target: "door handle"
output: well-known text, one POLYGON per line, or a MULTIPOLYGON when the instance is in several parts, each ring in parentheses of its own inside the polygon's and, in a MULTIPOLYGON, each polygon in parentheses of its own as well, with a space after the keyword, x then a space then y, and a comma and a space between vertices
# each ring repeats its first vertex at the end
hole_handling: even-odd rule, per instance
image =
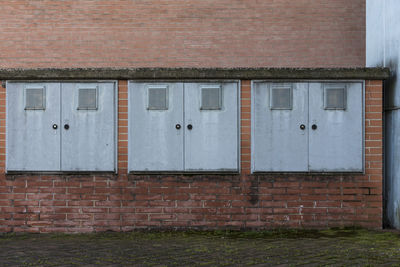
POLYGON ((181 125, 180 124, 176 124, 175 128, 178 130, 181 129, 181 125))
POLYGON ((306 126, 303 124, 301 124, 300 127, 301 130, 305 130, 306 126))
POLYGON ((313 124, 311 128, 313 129, 311 130, 316 130, 317 129, 317 125, 315 124, 313 124))
POLYGON ((55 131, 58 127, 58 125, 57 124, 53 124, 52 127, 55 131))
POLYGON ((68 125, 70 124, 65 124, 64 127, 65 130, 68 130, 70 126, 68 125))
POLYGON ((188 124, 187 127, 188 130, 192 130, 193 128, 194 127, 190 124, 188 124))

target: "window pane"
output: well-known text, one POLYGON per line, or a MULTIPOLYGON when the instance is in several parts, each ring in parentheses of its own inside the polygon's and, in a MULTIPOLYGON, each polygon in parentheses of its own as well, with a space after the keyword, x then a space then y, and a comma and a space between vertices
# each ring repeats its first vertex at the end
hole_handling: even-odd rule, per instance
POLYGON ((291 88, 272 88, 271 91, 271 109, 291 109, 291 88))
POLYGON ((44 104, 45 97, 44 96, 44 88, 36 88, 38 89, 28 88, 30 89, 26 89, 25 109, 45 109, 44 104))
POLYGON ((204 110, 210 110, 221 109, 221 88, 219 87, 214 87, 212 88, 202 88, 201 91, 201 109, 204 110))
POLYGON ((149 88, 148 91, 148 109, 155 110, 164 110, 168 109, 167 96, 167 88, 165 87, 163 88, 149 88))
POLYGON ((79 100, 78 109, 97 109, 97 89, 93 88, 95 89, 79 89, 79 100))
POLYGON ((325 88, 325 109, 345 109, 346 105, 345 88, 325 88))

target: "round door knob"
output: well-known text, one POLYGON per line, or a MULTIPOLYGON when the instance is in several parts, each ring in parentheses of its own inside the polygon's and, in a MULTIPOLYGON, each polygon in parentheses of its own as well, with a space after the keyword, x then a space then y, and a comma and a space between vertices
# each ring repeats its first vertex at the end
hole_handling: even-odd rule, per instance
POLYGON ((68 130, 70 126, 67 124, 65 124, 64 127, 65 130, 68 130))
POLYGON ((311 128, 313 129, 311 130, 316 130, 317 129, 317 125, 315 124, 313 124, 311 128))
POLYGON ((56 124, 54 124, 53 123, 52 128, 56 130, 58 127, 58 125, 56 124))
POLYGON ((188 130, 192 130, 193 128, 194 127, 190 124, 186 126, 188 127, 187 128, 188 130))
POLYGON ((178 130, 181 129, 181 125, 180 124, 176 124, 175 128, 178 130))
POLYGON ((306 126, 303 124, 301 124, 300 127, 301 130, 305 130, 306 126))

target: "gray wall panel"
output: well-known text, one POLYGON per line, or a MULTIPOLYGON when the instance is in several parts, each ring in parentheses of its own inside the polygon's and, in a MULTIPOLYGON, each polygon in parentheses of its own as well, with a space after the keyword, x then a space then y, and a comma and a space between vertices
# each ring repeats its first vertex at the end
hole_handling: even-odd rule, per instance
POLYGON ((253 109, 253 136, 252 171, 308 171, 308 138, 307 134, 308 130, 308 83, 294 83, 292 88, 292 109, 286 110, 274 110, 270 109, 270 89, 273 84, 279 86, 285 84, 260 82, 254 82, 253 87, 252 101, 253 109), (304 130, 300 129, 301 123, 307 127, 304 130))
POLYGON ((389 225, 393 227, 400 228, 400 193, 399 195, 400 183, 399 175, 400 173, 400 164, 398 164, 400 161, 400 122, 400 112, 396 110, 393 112, 387 113, 386 118, 386 129, 387 129, 385 137, 386 137, 385 142, 385 153, 386 159, 385 166, 385 179, 386 177, 385 186, 385 193, 387 198, 386 205, 386 218, 389 225))
POLYGON ((366 66, 377 66, 384 67, 384 56, 385 30, 384 32, 385 17, 384 13, 385 7, 385 0, 366 0, 366 12, 367 16, 366 23, 366 66), (372 14, 380 14, 377 16, 372 14))
MULTIPOLYGON (((346 87, 345 109, 324 109, 324 84, 315 82, 305 83, 288 83, 254 82, 252 94, 252 110, 253 114, 252 135, 252 172, 272 172, 277 171, 284 172, 303 171, 326 172, 361 172, 363 168, 363 86, 362 82, 354 83, 327 83, 326 86, 330 85, 334 92, 338 92, 337 88, 346 87), (271 88, 287 88, 292 86, 292 109, 271 109, 271 88), (311 129, 315 123, 318 129, 311 129), (305 126, 303 130, 299 127, 303 124, 305 126)), ((338 103, 343 104, 343 98, 340 98, 338 103)), ((336 98, 329 99, 335 103, 336 98)))
POLYGON ((400 1, 396 0, 367 0, 366 21, 366 49, 366 65, 370 67, 380 66, 388 67, 390 68, 392 75, 385 83, 385 97, 386 107, 396 107, 400 106, 400 83, 398 80, 400 69, 400 22, 399 18, 400 8, 400 1))
POLYGON ((238 97, 238 83, 184 83, 185 126, 185 171, 237 171, 238 169, 238 97), (201 88, 208 86, 221 86, 222 90, 222 105, 221 109, 213 110, 201 110, 201 88), (194 127, 191 131, 187 127, 190 123, 194 127))
POLYGON ((183 109, 183 83, 151 83, 129 82, 129 171, 183 171, 183 144, 184 132, 183 109), (148 90, 149 86, 168 86, 168 109, 158 110, 149 110, 147 106, 148 104, 148 90), (181 129, 176 129, 177 124, 181 125, 181 129))
POLYGON ((7 83, 7 153, 7 171, 58 171, 60 167, 60 83, 7 83), (24 99, 24 92, 25 88, 38 88, 45 87, 45 97, 46 101, 44 110, 25 110, 24 99), (53 124, 57 125, 58 129, 53 129, 53 124))
POLYGON ((345 110, 328 110, 324 109, 324 87, 323 83, 310 83, 309 96, 309 171, 363 171, 363 118, 362 114, 363 100, 362 83, 353 83, 341 84, 347 87, 347 102, 345 110), (316 131, 311 129, 312 125, 317 125, 316 131))
POLYGON ((62 158, 61 171, 115 171, 115 165, 114 156, 115 150, 115 139, 114 132, 115 120, 114 116, 115 112, 114 106, 115 88, 114 83, 62 83, 62 116, 61 121, 62 141, 61 156, 62 158), (97 88, 97 109, 91 110, 86 110, 78 109, 78 89, 88 89, 97 88), (69 124, 69 128, 67 131, 63 126, 69 124))
POLYGON ((369 67, 382 66, 391 68, 391 77, 385 81, 384 87, 385 93, 385 147, 384 151, 385 159, 385 179, 384 183, 385 199, 385 225, 400 229, 400 166, 399 162, 400 142, 400 83, 398 78, 400 75, 400 24, 399 16, 400 10, 400 1, 396 0, 367 0, 366 3, 366 65, 369 67))

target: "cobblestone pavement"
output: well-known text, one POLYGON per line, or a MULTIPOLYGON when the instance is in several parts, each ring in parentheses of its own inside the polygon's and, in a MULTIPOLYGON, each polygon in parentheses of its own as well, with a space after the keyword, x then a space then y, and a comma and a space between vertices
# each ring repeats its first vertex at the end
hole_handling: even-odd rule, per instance
POLYGON ((77 234, 73 235, 57 234, 7 234, 0 236, 0 266, 7 266, 327 266, 400 266, 400 236, 398 232, 390 231, 369 231, 361 229, 340 229, 320 231, 296 231, 230 232, 143 232, 117 233, 77 234))

